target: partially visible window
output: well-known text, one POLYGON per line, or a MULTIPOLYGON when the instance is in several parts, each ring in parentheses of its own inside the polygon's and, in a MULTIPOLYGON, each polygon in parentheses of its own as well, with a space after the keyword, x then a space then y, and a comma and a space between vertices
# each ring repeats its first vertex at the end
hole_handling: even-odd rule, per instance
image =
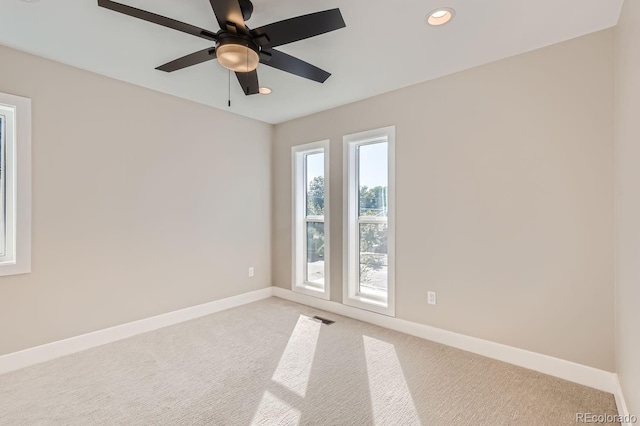
POLYGON ((345 136, 345 192, 347 201, 345 227, 346 257, 344 303, 353 306, 389 315, 395 315, 394 303, 395 299, 394 286, 394 234, 393 230, 394 210, 394 157, 395 127, 381 129, 345 136))
POLYGON ((292 147, 293 177, 293 281, 292 290, 322 298, 329 299, 329 222, 328 218, 329 198, 329 141, 325 141, 292 147))
POLYGON ((13 111, 3 111, 5 108, 0 107, 0 260, 6 257, 6 197, 5 183, 6 183, 5 173, 6 169, 5 163, 6 155, 5 150, 6 148, 5 137, 7 130, 7 115, 13 113, 13 111))
POLYGON ((30 239, 31 217, 30 207, 31 199, 30 177, 31 137, 31 104, 29 99, 6 94, 0 92, 0 275, 9 275, 30 272, 30 239))

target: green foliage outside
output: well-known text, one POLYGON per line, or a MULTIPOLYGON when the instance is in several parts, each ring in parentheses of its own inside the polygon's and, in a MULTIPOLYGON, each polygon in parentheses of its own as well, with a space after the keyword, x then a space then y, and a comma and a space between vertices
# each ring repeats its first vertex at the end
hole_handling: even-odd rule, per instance
MULTIPOLYGON (((360 264, 361 277, 373 270, 379 270, 386 265, 387 243, 387 224, 360 224, 360 251, 361 255, 360 264)), ((386 217, 388 213, 387 196, 387 187, 378 186, 371 188, 360 186, 359 211, 361 216, 373 216, 386 217)), ((307 261, 312 262, 324 259, 324 224, 310 224, 307 228, 307 261)), ((323 176, 316 176, 309 184, 307 194, 307 215, 324 215, 324 180, 323 176)))
POLYGON ((324 176, 317 176, 308 184, 307 197, 307 215, 316 215, 320 216, 324 215, 324 176))
MULTIPOLYGON (((309 223, 307 226, 307 261, 312 262, 324 260, 324 223, 309 223)), ((309 184, 307 191, 307 216, 324 216, 324 176, 316 176, 309 184)))

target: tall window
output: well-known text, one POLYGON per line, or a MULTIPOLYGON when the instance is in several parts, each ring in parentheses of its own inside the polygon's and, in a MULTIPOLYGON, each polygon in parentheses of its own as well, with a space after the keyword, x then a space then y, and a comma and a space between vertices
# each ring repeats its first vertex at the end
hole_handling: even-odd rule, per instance
POLYGON ((345 304, 389 315, 395 315, 394 270, 394 163, 395 126, 386 128, 345 136, 345 182, 346 208, 345 231, 346 259, 344 297, 345 304))
POLYGON ((30 272, 30 227, 31 223, 30 204, 30 157, 31 105, 29 99, 6 94, 0 92, 0 275, 9 275, 30 272))
POLYGON ((7 122, 7 112, 0 110, 0 259, 6 256, 6 180, 5 176, 6 168, 4 164, 6 160, 6 142, 5 142, 7 122))
POLYGON ((4 105, 0 104, 0 263, 7 264, 15 263, 15 233, 14 224, 15 220, 14 207, 14 192, 13 188, 15 163, 13 162, 15 147, 15 108, 9 105, 4 105))
POLYGON ((329 299, 329 221, 328 217, 329 201, 329 141, 322 141, 292 148, 293 174, 293 220, 294 224, 293 235, 293 281, 292 290, 322 298, 329 299))

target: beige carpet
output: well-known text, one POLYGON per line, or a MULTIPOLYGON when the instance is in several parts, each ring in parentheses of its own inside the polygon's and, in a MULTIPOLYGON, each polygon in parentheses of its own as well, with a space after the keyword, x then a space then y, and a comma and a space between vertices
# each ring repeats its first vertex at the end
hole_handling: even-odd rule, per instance
POLYGON ((576 413, 618 414, 612 395, 531 371, 403 334, 278 299, 272 298, 100 347, 0 376, 0 425, 247 425, 251 424, 276 425, 298 424, 309 425, 576 425, 576 413), (337 321, 332 326, 322 325, 308 318, 318 314, 337 321))

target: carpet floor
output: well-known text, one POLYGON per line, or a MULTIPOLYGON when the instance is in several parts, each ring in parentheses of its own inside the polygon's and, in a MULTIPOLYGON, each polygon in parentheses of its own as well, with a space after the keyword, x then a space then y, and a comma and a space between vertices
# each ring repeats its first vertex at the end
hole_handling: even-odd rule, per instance
POLYGON ((0 425, 12 425, 359 425, 576 425, 576 413, 617 414, 613 395, 446 346, 276 298, 271 298, 95 348, 0 376, 0 425), (316 314, 334 320, 335 324, 325 325, 308 318, 316 314))

